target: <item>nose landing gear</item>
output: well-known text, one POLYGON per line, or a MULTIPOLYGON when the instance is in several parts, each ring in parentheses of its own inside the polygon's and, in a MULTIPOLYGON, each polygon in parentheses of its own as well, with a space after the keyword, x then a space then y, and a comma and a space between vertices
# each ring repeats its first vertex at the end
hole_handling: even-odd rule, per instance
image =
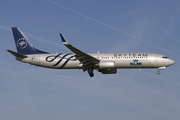
POLYGON ((159 67, 158 69, 157 75, 158 74, 162 73, 158 70, 160 70, 163 70, 167 68, 165 67, 159 67))

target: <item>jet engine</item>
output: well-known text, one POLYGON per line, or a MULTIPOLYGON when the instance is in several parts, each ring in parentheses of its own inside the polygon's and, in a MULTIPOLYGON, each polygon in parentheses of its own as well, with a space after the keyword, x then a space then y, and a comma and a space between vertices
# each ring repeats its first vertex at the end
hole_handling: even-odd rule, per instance
POLYGON ((116 74, 117 73, 117 69, 115 67, 115 61, 101 61, 99 64, 99 70, 97 70, 103 74, 116 74))
POLYGON ((101 69, 114 68, 115 66, 115 61, 101 61, 99 64, 99 68, 101 69))
POLYGON ((97 70, 103 74, 116 74, 117 73, 117 69, 115 68, 110 68, 108 69, 98 69, 100 70, 97 70))

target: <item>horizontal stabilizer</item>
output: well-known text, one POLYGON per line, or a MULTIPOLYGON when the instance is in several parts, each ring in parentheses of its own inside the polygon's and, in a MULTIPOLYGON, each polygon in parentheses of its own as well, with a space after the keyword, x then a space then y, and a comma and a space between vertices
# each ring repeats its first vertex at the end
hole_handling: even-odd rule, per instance
POLYGON ((13 55, 18 58, 27 58, 29 56, 23 55, 21 54, 10 50, 6 50, 13 55))

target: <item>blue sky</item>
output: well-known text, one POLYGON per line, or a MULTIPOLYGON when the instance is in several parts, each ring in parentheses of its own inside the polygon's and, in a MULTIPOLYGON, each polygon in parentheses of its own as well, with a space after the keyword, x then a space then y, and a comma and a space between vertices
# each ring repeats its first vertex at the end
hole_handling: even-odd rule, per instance
POLYGON ((70 0, 63 1, 59 0, 1 0, 0 5, 0 36, 1 40, 0 49, 0 107, 0 118, 5 120, 50 120, 57 120, 61 119, 66 120, 78 120, 82 119, 89 120, 116 120, 123 119, 130 120, 134 119, 143 120, 157 120, 161 119, 166 120, 177 120, 180 116, 180 83, 179 79, 180 39, 180 0, 137 0, 93 0, 89 1, 79 0, 74 1, 70 0), (113 75, 103 75, 95 70, 95 76, 91 79, 86 72, 84 73, 79 70, 55 70, 32 66, 16 61, 13 56, 5 50, 8 49, 16 51, 15 45, 11 29, 11 27, 19 27, 22 31, 35 47, 41 50, 53 53, 70 53, 71 51, 62 45, 59 34, 62 33, 69 43, 83 51, 88 53, 101 52, 142 52, 163 54, 174 60, 176 63, 165 70, 162 70, 160 75, 157 75, 157 69, 119 69, 117 74, 113 75))

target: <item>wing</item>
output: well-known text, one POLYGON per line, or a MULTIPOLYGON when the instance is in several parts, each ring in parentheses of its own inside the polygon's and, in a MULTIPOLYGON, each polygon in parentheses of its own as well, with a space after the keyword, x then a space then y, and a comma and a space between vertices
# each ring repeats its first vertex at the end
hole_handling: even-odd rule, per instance
POLYGON ((96 64, 100 62, 99 60, 95 58, 90 55, 83 52, 69 44, 65 39, 61 33, 60 36, 64 45, 68 48, 73 52, 75 53, 75 56, 77 60, 79 60, 83 67, 94 66, 92 65, 96 64))

